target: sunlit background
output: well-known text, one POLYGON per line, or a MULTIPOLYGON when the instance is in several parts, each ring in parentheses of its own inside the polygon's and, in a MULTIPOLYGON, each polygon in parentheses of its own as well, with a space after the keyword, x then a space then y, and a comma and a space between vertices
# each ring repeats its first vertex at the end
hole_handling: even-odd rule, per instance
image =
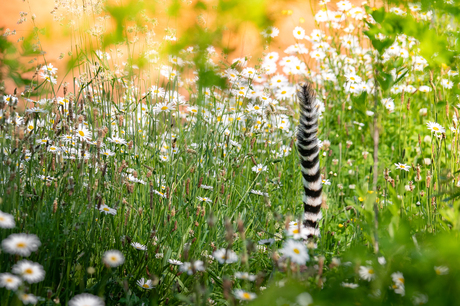
MULTIPOLYGON (((10 41, 17 41, 32 34, 34 25, 40 29, 40 42, 45 54, 46 61, 58 68, 61 80, 69 69, 69 65, 71 46, 71 32, 68 24, 70 20, 64 13, 59 4, 72 1, 56 1, 50 0, 30 1, 12 0, 3 2, 0 17, 0 27, 16 31, 15 35, 9 36, 10 41), (26 12, 25 21, 21 23, 21 12, 26 12), (55 20, 58 15, 63 17, 61 21, 55 20)), ((291 30, 296 26, 302 26, 309 34, 315 27, 313 15, 319 8, 318 1, 261 1, 273 23, 280 31, 280 35, 273 40, 270 47, 271 51, 279 51, 281 54, 286 47, 295 43, 291 30)), ((192 10, 198 1, 182 1, 178 2, 182 9, 179 17, 168 16, 167 9, 174 1, 166 1, 156 5, 153 14, 158 20, 158 24, 155 28, 156 39, 160 41, 165 34, 165 28, 171 28, 176 30, 179 38, 182 32, 196 24, 202 27, 207 27, 215 21, 215 15, 212 14, 212 10, 207 14, 200 14, 192 10)), ((251 56, 251 64, 257 63, 257 57, 262 57, 263 47, 263 38, 260 34, 260 30, 253 23, 243 22, 234 32, 228 31, 222 38, 223 43, 231 50, 229 58, 251 56)), ((11 90, 14 86, 12 80, 6 80, 6 89, 11 90)), ((326 3, 329 9, 336 10, 336 1, 326 3)), ((212 8, 218 1, 201 1, 212 8)), ((37 57, 33 64, 39 64, 44 62, 43 58, 37 57)), ((123 5, 123 1, 110 1, 115 5, 123 5)), ((67 83, 72 79, 68 74, 64 79, 67 83)), ((357 5, 363 2, 356 0, 351 2, 357 5)), ((81 5, 84 1, 75 1, 81 5)))

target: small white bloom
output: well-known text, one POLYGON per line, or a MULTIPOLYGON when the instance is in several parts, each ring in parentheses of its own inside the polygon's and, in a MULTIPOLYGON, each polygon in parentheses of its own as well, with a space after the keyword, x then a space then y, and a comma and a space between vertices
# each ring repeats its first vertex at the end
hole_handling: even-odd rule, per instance
POLYGON ((358 287, 360 286, 357 284, 351 283, 347 283, 343 282, 340 284, 344 287, 354 289, 358 287))
POLYGON ((393 282, 399 286, 404 286, 405 281, 402 273, 398 271, 391 274, 391 275, 393 282))
POLYGON ((21 279, 18 277, 12 274, 8 273, 1 273, 0 276, 0 287, 3 287, 9 290, 11 290, 16 291, 18 288, 22 283, 21 279))
POLYGON ((434 269, 437 275, 445 275, 449 273, 449 268, 445 266, 435 266, 434 269))
POLYGON ((217 259, 221 264, 226 263, 233 263, 238 261, 238 257, 236 253, 231 250, 223 248, 218 250, 217 250, 213 253, 213 257, 217 259))
POLYGON ((111 267, 117 267, 124 263, 125 258, 121 252, 117 250, 110 250, 105 252, 103 258, 103 262, 107 265, 111 267))
POLYGON ((368 266, 360 266, 359 272, 359 276, 363 279, 369 281, 375 279, 375 272, 372 267, 368 266))
POLYGON ((74 296, 71 300, 70 300, 68 305, 71 306, 104 306, 104 301, 99 297, 91 294, 85 293, 74 296))
POLYGON ((13 228, 15 227, 15 223, 14 218, 11 214, 5 213, 1 211, 0 212, 0 228, 13 228))
POLYGON ((21 276, 26 282, 31 283, 35 283, 39 282, 43 280, 45 276, 45 272, 43 268, 40 264, 26 260, 22 260, 18 262, 12 267, 12 272, 16 274, 21 276))
POLYGON ((195 272, 200 271, 204 271, 205 269, 203 263, 203 261, 199 260, 197 260, 193 262, 193 264, 189 262, 184 262, 181 266, 180 264, 179 270, 182 272, 187 272, 188 275, 192 275, 195 272))
POLYGON ((256 294, 254 293, 248 292, 241 289, 236 289, 234 292, 235 297, 240 300, 248 300, 246 301, 252 300, 256 298, 256 294))
POLYGON ((131 242, 131 247, 132 245, 135 249, 139 250, 143 250, 143 251, 147 250, 147 247, 144 245, 137 242, 133 242, 132 244, 131 242))
POLYGON ((397 163, 395 163, 395 165, 397 168, 398 169, 402 170, 409 171, 409 169, 412 167, 405 164, 397 163))
POLYGON ((139 286, 144 289, 149 290, 153 288, 154 288, 152 280, 149 279, 147 280, 143 278, 142 278, 136 282, 138 286, 139 286))
POLYGON ((308 251, 307 250, 306 246, 301 242, 296 241, 291 239, 289 239, 283 244, 283 248, 279 250, 283 255, 291 259, 291 261, 300 264, 305 264, 309 259, 308 251))
POLYGON ((264 164, 259 164, 255 166, 254 166, 250 169, 253 169, 251 170, 257 173, 259 173, 267 170, 267 166, 262 165, 264 164))
POLYGON ((20 234, 12 234, 7 238, 2 241, 2 247, 7 253, 11 254, 15 254, 27 257, 33 252, 37 251, 41 243, 39 239, 36 235, 30 234, 18 233, 20 234))
POLYGON ((179 266, 183 264, 181 261, 172 259, 168 259, 168 262, 173 265, 177 265, 179 266))

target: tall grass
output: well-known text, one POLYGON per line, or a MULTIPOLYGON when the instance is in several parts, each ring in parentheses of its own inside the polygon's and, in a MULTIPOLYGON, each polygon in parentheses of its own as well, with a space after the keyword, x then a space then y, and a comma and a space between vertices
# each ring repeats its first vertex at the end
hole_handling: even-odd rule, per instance
MULTIPOLYGON (((8 87, 0 99, 1 193, 0 238, 2 242, 0 292, 1 305, 40 304, 83 305, 81 293, 110 305, 232 305, 258 297, 251 303, 284 305, 335 304, 456 304, 458 238, 458 160, 457 59, 448 66, 423 58, 418 40, 402 33, 385 32, 388 39, 396 39, 382 48, 385 38, 374 33, 376 17, 381 25, 401 14, 402 8, 387 14, 383 22, 378 17, 383 11, 366 7, 352 7, 342 0, 335 11, 325 8, 316 14, 317 28, 307 35, 294 31, 293 45, 283 52, 272 53, 270 32, 264 31, 267 52, 254 67, 243 58, 234 61, 218 57, 214 49, 200 46, 165 55, 152 49, 152 42, 137 28, 122 28, 123 43, 101 52, 108 39, 91 38, 94 31, 77 30, 80 24, 72 23, 73 64, 72 83, 60 83, 64 75, 44 59, 43 66, 37 68, 30 89, 18 94, 8 87), (305 242, 295 235, 296 221, 302 216, 302 185, 295 143, 297 108, 294 86, 302 80, 315 83, 320 110, 321 163, 325 196, 320 239, 305 242), (39 264, 46 273, 24 272, 9 276, 25 258, 39 264), (41 243, 8 244, 16 232, 36 235, 41 243), (308 254, 309 260, 298 264, 300 254, 308 254), (119 250, 122 255, 107 256, 109 250, 119 250), (39 281, 29 281, 28 274, 38 275, 39 281), (123 51, 129 55, 123 64, 120 55, 123 51), (20 104, 25 104, 25 112, 17 111, 20 104)), ((71 13, 100 21, 102 3, 84 7, 63 6, 71 13)), ((428 16, 412 7, 404 9, 420 26, 428 16)), ((441 37, 448 28, 443 19, 430 20, 441 37)), ((114 7, 106 8, 119 22, 125 21, 114 7)), ((170 28, 166 36, 175 36, 170 28)))

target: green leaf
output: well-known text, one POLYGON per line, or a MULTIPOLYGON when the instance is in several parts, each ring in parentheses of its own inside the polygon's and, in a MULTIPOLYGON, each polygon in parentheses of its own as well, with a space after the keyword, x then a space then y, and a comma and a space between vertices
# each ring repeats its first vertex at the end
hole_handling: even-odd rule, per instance
POLYGON ((385 18, 386 15, 385 8, 386 7, 382 7, 377 10, 373 11, 371 15, 377 23, 382 23, 385 18))

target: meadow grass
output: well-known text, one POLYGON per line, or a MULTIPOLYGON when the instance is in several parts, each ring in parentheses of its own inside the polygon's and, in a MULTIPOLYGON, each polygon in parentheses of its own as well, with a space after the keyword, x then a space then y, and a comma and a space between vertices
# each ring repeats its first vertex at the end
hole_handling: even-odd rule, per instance
MULTIPOLYGON (((293 44, 280 53, 269 49, 278 29, 268 28, 261 33, 267 40, 263 57, 253 67, 247 58, 220 58, 212 46, 188 48, 170 55, 150 50, 148 34, 126 27, 124 52, 119 42, 116 49, 101 51, 104 41, 90 37, 104 30, 102 17, 91 30, 72 33, 74 63, 72 83, 58 83, 63 76, 45 59, 36 69, 31 85, 19 94, 3 88, 0 109, 0 195, 0 241, 0 305, 38 304, 45 305, 234 305, 248 301, 254 305, 351 305, 458 304, 455 294, 460 282, 457 258, 459 253, 458 148, 458 67, 455 50, 448 65, 434 58, 424 58, 426 42, 385 27, 386 23, 398 24, 403 18, 414 27, 432 22, 424 36, 436 31, 441 39, 455 29, 433 11, 419 10, 416 4, 387 11, 366 6, 353 7, 346 1, 340 1, 333 12, 324 4, 314 17, 318 27, 307 35, 300 22, 293 32, 293 44), (302 201, 303 188, 295 140, 298 111, 295 93, 296 84, 305 81, 315 83, 320 119, 321 164, 324 192, 320 239, 306 241, 296 231, 303 212, 302 201), (130 54, 124 64, 120 59, 123 52, 130 54), (135 57, 140 50, 144 62, 135 57)), ((86 18, 100 17, 103 4, 94 3, 86 18)), ((170 47, 178 39, 170 28, 162 44, 170 47)), ((80 7, 62 6, 70 16, 83 14, 80 7)), ((456 42, 447 40, 452 45, 434 47, 456 50, 456 42)))

